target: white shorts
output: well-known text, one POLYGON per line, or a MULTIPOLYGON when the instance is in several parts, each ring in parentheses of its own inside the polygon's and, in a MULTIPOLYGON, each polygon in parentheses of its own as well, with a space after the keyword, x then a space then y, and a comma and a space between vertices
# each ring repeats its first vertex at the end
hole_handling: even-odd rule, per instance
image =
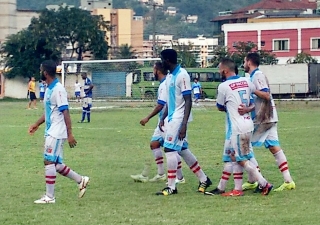
POLYGON ((255 125, 252 138, 252 145, 256 147, 258 147, 262 146, 263 143, 267 149, 268 148, 274 146, 280 146, 277 129, 277 123, 275 122, 271 123, 261 124, 255 124, 255 125))
POLYGON ((158 124, 154 131, 153 136, 152 134, 151 142, 156 141, 160 142, 160 145, 163 146, 165 137, 166 128, 168 121, 167 123, 167 119, 165 119, 164 123, 164 127, 163 125, 162 130, 165 132, 162 132, 159 128, 158 124))
POLYGON ((249 132, 248 133, 236 135, 232 135, 230 139, 226 140, 225 141, 223 153, 223 162, 231 162, 233 161, 231 157, 231 156, 235 156, 234 157, 237 162, 248 160, 249 160, 254 157, 253 150, 251 143, 251 138, 252 134, 253 133, 249 132))
POLYGON ((44 160, 60 164, 64 163, 63 162, 63 145, 66 139, 57 139, 51 136, 47 136, 45 137, 44 156, 44 160))
POLYGON ((183 140, 179 140, 179 133, 182 122, 181 120, 173 120, 169 122, 168 123, 166 129, 165 139, 164 143, 164 147, 169 149, 171 150, 180 151, 183 149, 189 148, 188 147, 187 138, 186 136, 183 140))
POLYGON ((92 106, 92 98, 88 97, 84 97, 83 100, 83 108, 89 108, 87 107, 91 108, 92 106))

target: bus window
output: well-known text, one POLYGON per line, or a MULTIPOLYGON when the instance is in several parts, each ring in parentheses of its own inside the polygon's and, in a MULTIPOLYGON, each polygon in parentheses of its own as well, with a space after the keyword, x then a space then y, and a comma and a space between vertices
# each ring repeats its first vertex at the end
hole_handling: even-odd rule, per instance
POLYGON ((132 83, 135 84, 140 82, 141 80, 141 72, 140 71, 136 71, 131 75, 133 76, 132 79, 132 83))
POLYGON ((215 72, 214 75, 214 81, 217 82, 221 82, 222 80, 222 78, 219 72, 215 72))
POLYGON ((192 82, 195 78, 199 79, 199 77, 198 73, 194 72, 190 72, 189 74, 190 76, 190 80, 192 80, 192 82))
POLYGON ((143 73, 144 81, 155 81, 155 78, 153 72, 145 72, 143 73))
POLYGON ((208 77, 206 72, 202 73, 197 73, 199 74, 199 78, 198 78, 200 82, 207 82, 208 77))
POLYGON ((209 72, 208 74, 207 72, 207 82, 213 82, 214 80, 214 73, 209 72))

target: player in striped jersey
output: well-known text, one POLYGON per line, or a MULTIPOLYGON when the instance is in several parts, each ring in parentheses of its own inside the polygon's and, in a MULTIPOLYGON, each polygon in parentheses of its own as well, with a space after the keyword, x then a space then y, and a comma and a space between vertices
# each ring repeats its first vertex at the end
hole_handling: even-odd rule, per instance
POLYGON ((91 120, 91 116, 92 98, 92 90, 94 86, 92 83, 91 78, 90 80, 87 76, 87 73, 83 72, 82 74, 81 72, 81 76, 84 81, 84 85, 83 87, 84 91, 83 106, 82 119, 78 122, 82 123, 84 122, 86 115, 87 117, 87 121, 89 124, 91 120))

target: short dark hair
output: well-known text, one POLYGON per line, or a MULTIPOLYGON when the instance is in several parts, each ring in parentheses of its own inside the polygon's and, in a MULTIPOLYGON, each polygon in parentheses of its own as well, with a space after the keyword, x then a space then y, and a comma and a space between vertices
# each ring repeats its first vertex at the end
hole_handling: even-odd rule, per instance
POLYGON ((220 61, 221 65, 222 65, 226 66, 231 72, 235 72, 235 68, 236 66, 233 60, 229 58, 224 58, 220 61))
POLYGON ((248 53, 247 57, 246 55, 246 60, 248 61, 252 61, 250 62, 256 66, 259 66, 260 64, 260 55, 258 53, 254 52, 250 53, 248 53))
POLYGON ((164 60, 168 60, 169 62, 173 64, 177 64, 177 52, 173 49, 166 49, 162 51, 161 54, 161 55, 164 60))
POLYGON ((44 71, 45 71, 50 75, 48 76, 55 77, 56 73, 56 66, 57 66, 55 62, 52 60, 44 60, 46 61, 42 62, 42 64, 41 64, 44 71))
POLYGON ((157 62, 154 64, 156 69, 160 71, 163 75, 167 75, 167 72, 169 72, 165 70, 161 62, 157 62))

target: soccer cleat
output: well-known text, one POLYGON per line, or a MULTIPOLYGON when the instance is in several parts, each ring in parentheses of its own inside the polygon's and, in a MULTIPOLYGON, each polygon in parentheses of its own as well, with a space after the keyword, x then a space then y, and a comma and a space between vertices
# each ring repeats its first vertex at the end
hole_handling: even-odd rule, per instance
POLYGON ((55 198, 51 198, 46 195, 43 196, 39 199, 33 202, 36 204, 46 204, 55 203, 55 198))
POLYGON ((148 182, 149 178, 142 175, 143 174, 140 174, 136 175, 131 175, 131 178, 136 182, 140 182, 144 183, 148 182))
POLYGON ((78 184, 79 190, 79 198, 82 198, 84 195, 86 191, 87 186, 89 182, 90 178, 86 176, 83 176, 81 181, 79 185, 78 184))
POLYGON ((258 182, 251 183, 249 182, 245 182, 242 186, 243 191, 256 189, 258 185, 258 182))
POLYGON ((156 195, 160 195, 165 196, 176 194, 178 193, 177 190, 178 189, 172 189, 169 187, 164 188, 162 191, 156 193, 156 195))
MULTIPOLYGON (((176 184, 182 184, 186 183, 186 180, 183 178, 179 180, 178 177, 175 181, 176 184)), ((165 184, 168 185, 168 182, 165 184)))
POLYGON ((254 193, 262 193, 263 189, 259 184, 254 191, 254 193))
POLYGON ((294 181, 293 181, 289 183, 286 183, 286 182, 282 184, 282 185, 275 189, 274 188, 274 192, 279 192, 285 190, 291 190, 295 189, 296 186, 295 185, 294 181))
POLYGON ((158 175, 154 175, 156 176, 149 180, 151 182, 165 181, 167 178, 166 174, 161 175, 157 174, 158 175))
POLYGON ((268 195, 271 191, 273 187, 273 185, 269 183, 267 183, 267 184, 263 189, 262 187, 262 191, 261 194, 264 195, 268 195))
POLYGON ((204 182, 199 182, 198 191, 199 192, 204 193, 207 188, 212 185, 212 184, 211 180, 207 177, 207 180, 204 182))
POLYGON ((182 184, 186 183, 186 181, 184 177, 180 178, 182 179, 176 179, 175 183, 176 181, 176 184, 182 184))
POLYGON ((205 195, 212 195, 210 196, 216 195, 220 195, 226 192, 217 188, 213 189, 215 190, 209 191, 204 192, 205 195))
POLYGON ((230 197, 228 196, 234 197, 243 196, 244 195, 243 191, 236 190, 232 190, 232 191, 221 194, 221 196, 230 197))

